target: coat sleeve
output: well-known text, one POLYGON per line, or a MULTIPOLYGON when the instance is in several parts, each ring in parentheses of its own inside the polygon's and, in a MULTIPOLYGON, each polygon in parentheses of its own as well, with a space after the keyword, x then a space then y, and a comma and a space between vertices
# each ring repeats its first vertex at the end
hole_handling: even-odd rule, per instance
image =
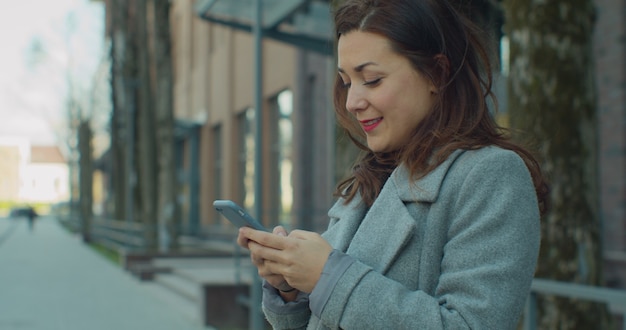
MULTIPOLYGON (((430 265, 438 275, 433 289, 428 292, 423 289, 410 290, 401 283, 384 276, 360 261, 354 262, 344 273, 333 290, 320 316, 321 322, 331 328, 356 329, 515 329, 529 291, 537 260, 540 236, 538 207, 535 192, 528 170, 519 156, 509 150, 484 154, 471 153, 452 167, 441 189, 438 199, 431 208, 428 221, 441 221, 446 229, 443 233, 441 252, 438 260, 430 265)), ((416 269, 425 265, 420 263, 416 269)))
POLYGON ((297 299, 293 302, 285 303, 275 288, 268 283, 264 281, 263 286, 263 297, 262 308, 267 320, 271 325, 273 329, 306 329, 311 313, 309 306, 308 294, 304 293, 299 293, 297 299))

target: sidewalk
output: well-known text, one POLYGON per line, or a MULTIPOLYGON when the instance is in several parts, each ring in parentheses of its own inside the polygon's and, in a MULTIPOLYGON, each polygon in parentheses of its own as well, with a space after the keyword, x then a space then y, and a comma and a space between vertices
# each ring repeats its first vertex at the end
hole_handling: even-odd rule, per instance
POLYGON ((178 305, 154 288, 154 284, 143 283, 101 256, 84 244, 80 238, 67 232, 52 218, 43 217, 36 220, 33 232, 29 231, 26 219, 0 218, 0 330, 138 330, 142 329, 159 330, 207 330, 198 320, 188 315, 194 313, 184 313, 178 305))

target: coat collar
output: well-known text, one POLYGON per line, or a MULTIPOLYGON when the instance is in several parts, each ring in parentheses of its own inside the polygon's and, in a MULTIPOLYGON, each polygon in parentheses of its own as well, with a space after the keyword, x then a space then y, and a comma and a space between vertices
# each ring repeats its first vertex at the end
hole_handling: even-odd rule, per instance
POLYGON ((400 166, 394 170, 387 183, 395 185, 398 197, 405 202, 409 202, 413 201, 420 202, 434 202, 437 198, 443 181, 450 167, 455 161, 464 151, 462 150, 456 150, 439 166, 425 176, 416 181, 412 179, 406 166, 400 166))

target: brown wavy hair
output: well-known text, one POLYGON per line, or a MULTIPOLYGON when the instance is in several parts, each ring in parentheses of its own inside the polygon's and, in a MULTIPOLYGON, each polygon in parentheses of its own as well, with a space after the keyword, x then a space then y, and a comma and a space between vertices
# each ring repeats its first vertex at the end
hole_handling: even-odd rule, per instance
POLYGON ((335 195, 350 201, 359 193, 364 203, 371 206, 394 168, 401 163, 406 164, 415 179, 421 178, 433 170, 457 149, 474 149, 494 145, 514 151, 523 159, 531 174, 539 202, 541 213, 545 212, 548 189, 538 162, 530 152, 521 146, 512 142, 505 129, 498 126, 489 110, 488 99, 492 98, 495 108, 497 103, 492 87, 493 80, 491 59, 480 29, 457 11, 445 0, 346 0, 335 12, 335 38, 352 31, 359 31, 380 34, 388 39, 393 51, 408 59, 416 70, 430 79, 438 87, 437 99, 432 109, 414 131, 412 137, 401 150, 390 153, 375 153, 368 148, 365 141, 365 134, 354 117, 346 108, 347 91, 338 73, 334 85, 334 106, 339 123, 363 154, 355 164, 351 175, 337 185, 335 195))

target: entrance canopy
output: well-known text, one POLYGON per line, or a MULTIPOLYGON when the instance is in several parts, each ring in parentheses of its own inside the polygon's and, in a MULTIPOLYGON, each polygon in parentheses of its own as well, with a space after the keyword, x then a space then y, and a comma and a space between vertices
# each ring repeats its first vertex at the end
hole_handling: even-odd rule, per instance
MULTIPOLYGON (((264 37, 271 38, 297 47, 331 56, 333 52, 332 35, 332 25, 329 0, 262 0, 263 11, 262 15, 263 19, 262 25, 264 37)), ((197 0, 195 6, 196 15, 213 23, 225 25, 236 29, 251 32, 255 23, 254 18, 255 0, 197 0)))

